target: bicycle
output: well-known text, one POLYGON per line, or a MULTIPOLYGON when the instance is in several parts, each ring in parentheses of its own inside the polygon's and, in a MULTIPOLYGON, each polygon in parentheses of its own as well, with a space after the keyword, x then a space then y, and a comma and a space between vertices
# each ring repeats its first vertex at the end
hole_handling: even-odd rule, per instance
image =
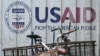
POLYGON ((60 37, 64 42, 65 44, 66 42, 65 46, 62 47, 64 48, 69 52, 66 54, 71 56, 70 49, 71 47, 68 46, 67 43, 70 42, 70 38, 69 40, 68 38, 69 34, 75 31, 76 31, 76 29, 74 30, 70 30, 69 28, 69 31, 65 33, 62 33, 62 31, 60 27, 56 28, 50 31, 53 31, 51 32, 58 30, 60 31, 60 34, 57 39, 57 45, 58 47, 59 39, 60 37), (67 33, 68 35, 66 35, 67 33))
MULTIPOLYGON (((69 34, 77 30, 70 30, 69 32, 63 33, 58 36, 57 41, 56 48, 54 48, 50 49, 44 42, 40 41, 40 44, 43 44, 41 45, 47 49, 47 51, 41 52, 38 54, 36 55, 39 56, 46 56, 44 55, 49 56, 58 56, 59 54, 60 51, 60 55, 61 54, 65 54, 66 52, 65 49, 59 49, 58 45, 59 47, 59 38, 62 38, 62 41, 63 39, 66 44, 69 40, 69 39, 65 37, 67 37, 66 34, 69 34), (61 51, 64 50, 65 52, 61 51), (61 52, 62 52, 63 53, 61 53, 61 52)), ((70 48, 66 45, 63 47, 67 47, 67 49, 68 49, 70 48)), ((56 29, 58 28, 51 30, 53 31, 58 30, 56 29)), ((59 27, 60 31, 63 31, 60 29, 59 27)), ((68 54, 71 52, 66 53, 68 54)), ((68 51, 70 50, 66 50, 68 51)))

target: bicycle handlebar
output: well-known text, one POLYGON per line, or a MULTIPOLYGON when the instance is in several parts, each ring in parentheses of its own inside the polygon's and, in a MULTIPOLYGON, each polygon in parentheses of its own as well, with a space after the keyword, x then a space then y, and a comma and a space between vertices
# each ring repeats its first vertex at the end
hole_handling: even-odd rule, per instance
POLYGON ((62 30, 59 26, 58 28, 56 28, 50 31, 52 32, 58 30, 59 30, 62 35, 62 30))
POLYGON ((58 37, 65 36, 63 35, 69 34, 76 31, 76 28, 75 30, 71 30, 65 33, 60 34, 58 37))
POLYGON ((62 34, 63 35, 69 34, 77 30, 75 29, 76 30, 71 30, 67 32, 62 34))
POLYGON ((56 31, 54 30, 59 30, 59 28, 54 28, 56 29, 51 30, 51 32, 56 31))

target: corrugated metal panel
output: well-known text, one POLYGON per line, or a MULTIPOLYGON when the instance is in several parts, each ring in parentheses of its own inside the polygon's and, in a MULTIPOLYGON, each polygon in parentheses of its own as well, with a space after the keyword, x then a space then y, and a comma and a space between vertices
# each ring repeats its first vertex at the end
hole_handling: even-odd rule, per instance
MULTIPOLYGON (((2 14, 1 12, 2 16, 2 26, 1 24, 2 28, 2 45, 3 43, 2 47, 4 48, 11 47, 15 47, 16 45, 16 34, 13 33, 9 31, 9 30, 5 24, 6 23, 8 22, 5 22, 4 16, 5 18, 5 12, 9 6, 14 0, 7 0, 5 3, 5 0, 2 0, 2 14)), ((7 14, 11 16, 10 12, 7 14)), ((15 1, 16 1, 17 0, 15 0, 15 1)), ((7 12, 6 11, 6 13, 7 13, 7 12)), ((10 16, 10 18, 11 18, 11 17, 10 16)))
MULTIPOLYGON (((48 20, 47 20, 47 25, 46 26, 47 26, 47 43, 52 43, 53 41, 52 40, 53 40, 53 32, 51 32, 51 30, 49 29, 51 27, 51 28, 58 28, 58 26, 61 26, 61 22, 53 23, 51 20, 53 19, 53 20, 57 20, 57 18, 55 17, 56 15, 54 14, 55 16, 53 16, 51 11, 53 8, 55 9, 55 13, 56 13, 58 14, 61 15, 61 9, 58 9, 61 8, 61 0, 60 0, 57 2, 57 0, 47 0, 47 7, 48 7, 48 20), (49 26, 51 26, 49 27, 49 26), (55 7, 55 8, 54 8, 55 7)), ((55 35, 56 34, 55 37, 58 37, 56 35, 58 35, 60 33, 59 31, 56 31, 55 35)), ((60 19, 60 17, 59 18, 60 19)), ((55 39, 56 39, 56 38, 55 39)))
MULTIPOLYGON (((31 34, 31 27, 28 29, 29 30, 22 34, 16 34, 17 43, 16 41, 18 47, 19 46, 32 45, 29 43, 31 43, 30 39, 26 37, 26 35, 31 34)), ((26 14, 23 14, 24 22, 29 22, 29 18, 30 20, 29 16, 31 15, 31 12, 28 12, 28 10, 25 12, 28 14, 24 15, 26 14), (29 15, 29 13, 30 13, 30 14, 29 15)), ((24 3, 28 6, 30 10, 32 10, 31 7, 31 0, 27 1, 28 0, 16 0, 19 1, 24 1, 24 3)))
MULTIPOLYGON (((3 23, 0 23, 0 56, 2 52, 2 43, 1 32, 2 31, 1 28, 1 24, 3 23)), ((2 22, 1 19, 2 18, 1 15, 1 8, 0 11, 0 22, 2 22)), ((0 1, 0 9, 1 7, 1 0, 0 1)))
POLYGON ((33 11, 32 12, 33 15, 32 15, 32 19, 33 21, 32 21, 32 31, 34 31, 35 34, 38 34, 43 37, 43 41, 46 42, 46 33, 47 33, 46 28, 45 29, 42 29, 41 27, 44 26, 45 27, 46 26, 46 23, 39 23, 36 19, 36 17, 38 17, 39 16, 40 19, 44 19, 44 18, 47 18, 47 16, 46 16, 46 6, 48 5, 46 4, 46 0, 34 0, 34 1, 32 1, 32 6, 31 6, 33 11), (39 14, 37 14, 37 16, 36 16, 36 7, 37 7, 37 9, 39 9, 39 14), (41 26, 39 27, 39 26, 41 26), (36 29, 36 28, 38 28, 36 29), (38 29, 38 30, 37 30, 38 29))
MULTIPOLYGON (((43 37, 43 41, 47 43, 51 43, 53 39, 53 32, 51 32, 51 29, 56 28, 59 26, 61 27, 61 26, 65 27, 63 28, 63 32, 65 32, 69 30, 67 29, 66 28, 67 25, 68 27, 70 20, 65 20, 63 24, 61 21, 63 17, 64 17, 64 13, 68 13, 66 11, 68 8, 71 12, 74 18, 74 19, 78 19, 79 20, 80 18, 80 22, 78 23, 72 23, 71 26, 72 26, 71 28, 73 29, 73 26, 77 27, 78 30, 70 35, 69 34, 69 38, 73 41, 77 41, 82 40, 80 41, 89 40, 96 40, 97 46, 96 50, 97 54, 97 56, 99 56, 99 49, 98 51, 99 47, 99 29, 100 25, 99 21, 100 21, 99 19, 100 15, 99 9, 100 9, 99 5, 100 1, 98 0, 69 0, 70 1, 66 0, 58 0, 60 1, 56 0, 0 0, 0 19, 1 17, 0 23, 1 21, 0 27, 1 25, 0 30, 1 28, 0 33, 1 34, 0 41, 1 39, 0 43, 0 51, 3 47, 4 48, 15 47, 21 46, 30 45, 30 39, 25 36, 31 34, 31 31, 34 31, 35 34, 38 34, 43 37), (21 1, 25 3, 29 8, 31 10, 32 10, 30 14, 28 14, 29 10, 28 10, 25 15, 24 13, 22 17, 25 19, 24 22, 28 22, 29 19, 30 21, 29 17, 32 17, 31 23, 32 22, 31 26, 26 30, 26 29, 22 31, 26 31, 24 33, 18 34, 11 31, 5 23, 7 23, 6 19, 5 21, 6 13, 7 13, 6 10, 10 8, 7 7, 9 7, 11 3, 15 2, 16 1, 21 1), (86 15, 86 20, 90 20, 91 16, 94 16, 95 14, 91 14, 93 11, 92 12, 88 10, 91 10, 92 9, 96 12, 96 16, 95 20, 94 21, 90 23, 86 22, 84 23, 85 18, 84 18, 86 15), (90 26, 95 27, 91 30, 89 30, 88 27, 90 26), (38 20, 41 20, 45 19, 46 17, 47 21, 43 21, 39 22, 38 20), (84 13, 86 12, 84 11, 86 8, 90 8, 88 9, 87 10, 85 15, 84 13), (37 18, 38 18, 40 19, 37 20, 37 18), (39 8, 39 13, 38 11, 39 8), (47 11, 47 15, 46 13, 47 11), (81 14, 78 14, 79 13, 81 14), (54 21, 51 21, 52 20, 54 21), (54 22, 55 21, 57 22, 54 22)), ((9 15, 9 18, 8 17, 9 22, 12 22, 15 20, 9 19, 14 17, 14 15, 17 15, 17 12, 16 14, 12 14, 10 11, 7 15, 9 15)), ((59 31, 56 31, 56 35, 55 35, 57 39, 58 34, 60 34, 59 31)), ((21 6, 19 5, 17 6, 13 6, 16 8, 21 8, 21 6)), ((71 15, 65 15, 67 17, 71 16, 72 17, 71 15)), ((21 28, 19 29, 21 30, 23 29, 21 28)), ((0 56, 1 54, 1 50, 0 52, 0 56)), ((10 9, 13 8, 12 6, 10 9)), ((27 9, 27 7, 24 8, 27 9)), ((13 27, 11 28, 15 28, 14 29, 16 28, 13 27)), ((21 31, 18 31, 18 33, 19 32, 21 31)), ((10 24, 11 27, 11 23, 10 24)), ((19 30, 17 29, 15 30, 19 30)))

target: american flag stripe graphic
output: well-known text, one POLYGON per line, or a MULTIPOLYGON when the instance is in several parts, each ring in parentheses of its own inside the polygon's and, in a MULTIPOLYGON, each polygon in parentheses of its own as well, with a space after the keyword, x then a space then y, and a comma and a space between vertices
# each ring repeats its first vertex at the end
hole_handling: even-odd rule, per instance
POLYGON ((12 24, 15 28, 19 29, 24 27, 25 23, 23 22, 12 22, 12 24))

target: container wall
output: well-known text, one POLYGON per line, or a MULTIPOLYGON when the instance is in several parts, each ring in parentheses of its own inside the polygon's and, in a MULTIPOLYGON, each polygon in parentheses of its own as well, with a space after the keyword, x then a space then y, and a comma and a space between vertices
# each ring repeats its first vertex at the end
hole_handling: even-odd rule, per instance
POLYGON ((31 45, 31 39, 26 37, 28 36, 27 35, 33 34, 30 32, 34 32, 34 34, 37 34, 41 36, 43 41, 46 43, 53 43, 53 40, 56 40, 54 41, 55 43, 58 36, 60 33, 59 31, 51 32, 52 29, 60 27, 62 28, 62 32, 68 32, 69 30, 69 26, 70 24, 70 29, 76 29, 78 30, 70 34, 69 35, 69 39, 72 41, 89 41, 93 40, 96 41, 97 46, 96 47, 96 55, 99 56, 99 41, 100 41, 99 37, 100 33, 99 34, 100 22, 99 18, 100 16, 100 1, 98 0, 65 0, 32 0, 0 0, 0 26, 0 56, 2 56, 2 52, 1 50, 4 48, 18 47, 23 46, 31 45))

